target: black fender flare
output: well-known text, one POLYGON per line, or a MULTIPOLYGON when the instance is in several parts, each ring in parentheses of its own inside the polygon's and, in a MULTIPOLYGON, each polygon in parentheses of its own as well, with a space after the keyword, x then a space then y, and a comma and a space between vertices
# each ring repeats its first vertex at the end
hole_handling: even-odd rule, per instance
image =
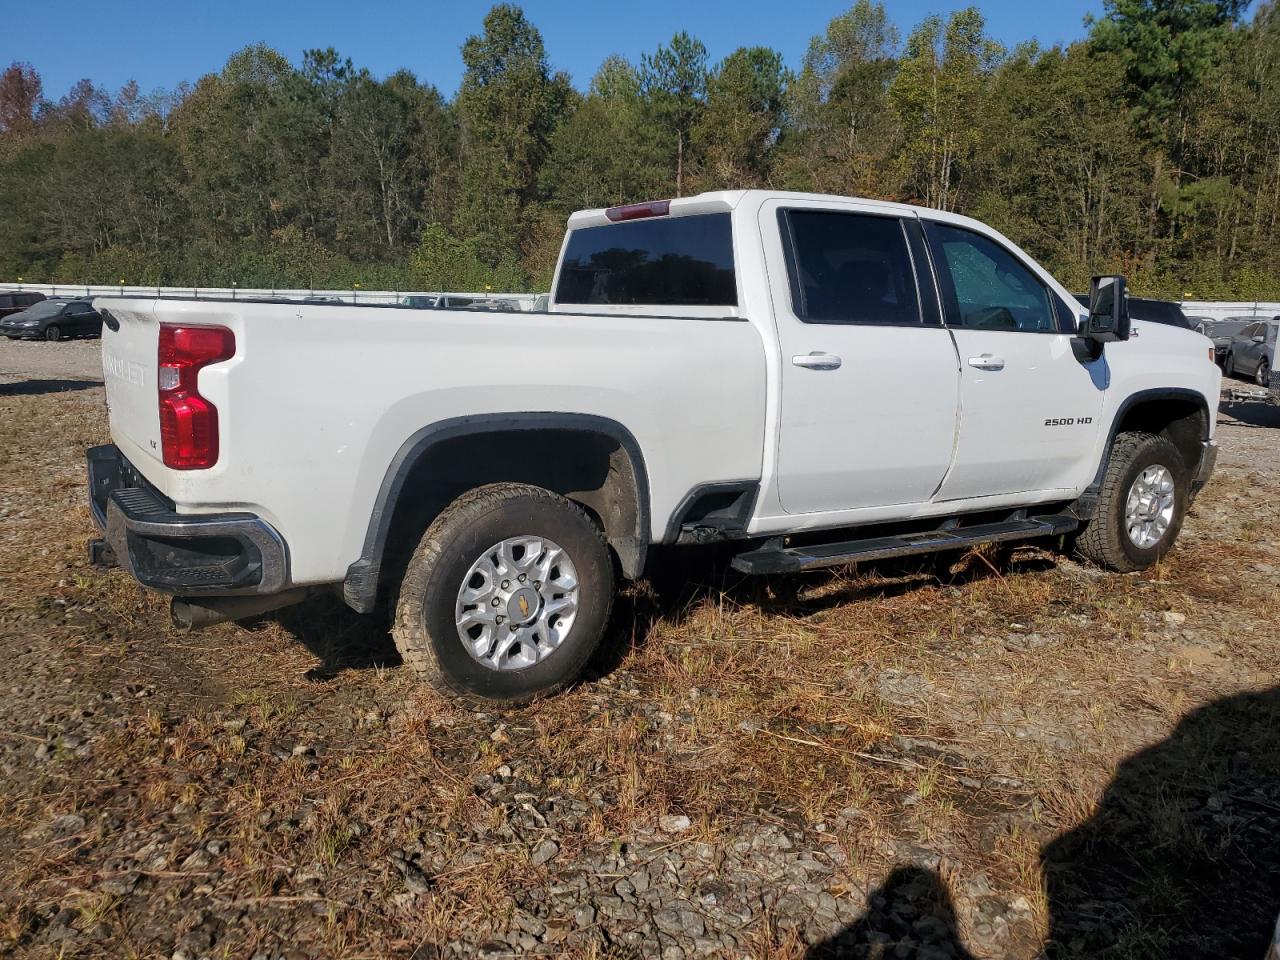
MULTIPOLYGON (((1205 415, 1205 433, 1201 438, 1202 442, 1209 439, 1212 425, 1209 401, 1204 394, 1194 389, 1181 387, 1168 387, 1141 390, 1131 394, 1122 401, 1112 418, 1097 469, 1093 479, 1074 504, 1073 513, 1083 520, 1091 519, 1102 485, 1102 481, 1109 463, 1112 448, 1121 423, 1130 410, 1142 403, 1160 400, 1179 400, 1192 402, 1200 406, 1205 415)), ((1198 465, 1189 463, 1190 470, 1194 473, 1198 465)))
POLYGON ((650 539, 650 494, 647 470, 641 449, 633 434, 618 421, 597 415, 557 412, 512 412, 476 415, 445 419, 421 428, 404 441, 389 464, 375 500, 360 558, 349 565, 343 587, 344 602, 360 613, 370 613, 376 604, 381 566, 395 509, 411 471, 441 443, 461 437, 501 431, 571 430, 605 436, 617 443, 629 459, 636 487, 637 503, 635 532, 621 545, 615 544, 625 575, 636 578, 643 569, 650 539))

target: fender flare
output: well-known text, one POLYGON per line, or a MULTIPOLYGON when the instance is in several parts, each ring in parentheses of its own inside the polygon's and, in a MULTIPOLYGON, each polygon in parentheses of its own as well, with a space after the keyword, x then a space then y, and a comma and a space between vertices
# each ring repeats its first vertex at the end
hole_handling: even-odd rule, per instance
POLYGON ((421 428, 404 441, 390 462, 376 496, 360 557, 349 565, 343 587, 344 601, 359 613, 370 613, 376 604, 381 564, 389 536, 391 521, 410 472, 441 443, 466 436, 503 431, 570 430, 604 436, 616 442, 629 459, 635 483, 637 500, 636 528, 631 536, 614 543, 625 573, 636 578, 643 569, 650 539, 650 494, 647 470, 641 449, 631 431, 616 420, 595 415, 558 412, 512 412, 468 416, 446 419, 421 428))
MULTIPOLYGON (((1081 494, 1074 506, 1073 512, 1083 521, 1092 517, 1110 459, 1111 451, 1121 423, 1131 409, 1141 403, 1158 400, 1181 400, 1195 402, 1205 413, 1205 433, 1200 440, 1207 441, 1211 433, 1210 403, 1204 394, 1194 389, 1181 387, 1143 389, 1129 395, 1122 401, 1112 418, 1094 478, 1081 494)), ((1189 463, 1188 468, 1195 474, 1197 465, 1189 463)))

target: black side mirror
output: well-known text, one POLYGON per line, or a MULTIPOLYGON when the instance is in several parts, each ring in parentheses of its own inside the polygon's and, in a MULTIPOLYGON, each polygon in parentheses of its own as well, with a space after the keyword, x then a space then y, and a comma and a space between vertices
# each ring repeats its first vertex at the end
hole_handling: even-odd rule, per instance
POLYGON ((1098 343, 1122 341, 1129 339, 1131 326, 1125 277, 1117 276, 1094 276, 1091 281, 1089 301, 1089 317, 1080 324, 1080 336, 1098 343))

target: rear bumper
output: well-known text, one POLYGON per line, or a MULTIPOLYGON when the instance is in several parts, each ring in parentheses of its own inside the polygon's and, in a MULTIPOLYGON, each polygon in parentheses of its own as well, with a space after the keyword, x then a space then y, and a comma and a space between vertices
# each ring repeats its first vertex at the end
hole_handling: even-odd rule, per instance
POLYGON ((282 537, 267 523, 252 513, 178 514, 171 502, 147 483, 113 444, 90 448, 86 453, 91 512, 104 538, 90 542, 90 557, 97 566, 119 565, 145 587, 186 596, 204 595, 227 596, 277 593, 288 586, 288 552, 282 537))

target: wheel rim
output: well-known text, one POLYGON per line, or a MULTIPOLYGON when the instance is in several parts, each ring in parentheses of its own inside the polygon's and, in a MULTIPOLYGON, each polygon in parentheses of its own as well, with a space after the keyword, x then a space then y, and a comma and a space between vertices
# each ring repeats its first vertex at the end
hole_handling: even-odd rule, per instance
POLYGON ((1131 487, 1126 501, 1125 520, 1127 535, 1133 544, 1142 549, 1148 549, 1158 544, 1165 536, 1173 520, 1175 504, 1175 486, 1171 472, 1164 465, 1154 464, 1145 468, 1135 479, 1131 487))
POLYGON ((545 659, 559 647, 573 627, 579 607, 579 583, 576 570, 565 549, 545 537, 522 535, 504 539, 482 553, 465 575, 457 595, 455 621, 459 638, 471 657, 487 668, 502 671, 524 669, 545 659))
POLYGON ((1264 360, 1259 364, 1256 375, 1256 381, 1259 386, 1268 386, 1268 363, 1264 360))
POLYGON ((60 338, 60 329, 56 326, 50 326, 46 332, 47 340, 56 341, 60 338))

